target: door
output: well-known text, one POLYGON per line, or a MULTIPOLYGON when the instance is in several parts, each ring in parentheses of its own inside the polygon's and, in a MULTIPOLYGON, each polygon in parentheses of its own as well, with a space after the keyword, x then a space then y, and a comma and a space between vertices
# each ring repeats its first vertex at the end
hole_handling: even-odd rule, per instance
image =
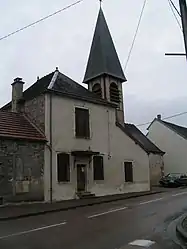
POLYGON ((78 192, 85 191, 86 183, 86 165, 84 164, 77 164, 77 190, 78 192))

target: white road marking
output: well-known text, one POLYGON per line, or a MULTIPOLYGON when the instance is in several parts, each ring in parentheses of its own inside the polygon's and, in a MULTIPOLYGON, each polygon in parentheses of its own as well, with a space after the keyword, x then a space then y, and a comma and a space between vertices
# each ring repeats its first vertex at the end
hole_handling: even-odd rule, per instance
POLYGON ((16 233, 7 235, 5 236, 0 237, 0 241, 2 239, 4 239, 12 237, 19 236, 27 234, 34 232, 40 231, 46 229, 52 228, 64 225, 66 224, 66 222, 62 222, 62 223, 55 224, 47 226, 45 226, 29 230, 28 230, 21 232, 16 233))
POLYGON ((141 202, 139 205, 149 204, 150 203, 162 200, 164 198, 159 198, 157 199, 156 199, 144 202, 141 202))
POLYGON ((90 219, 93 218, 104 215, 106 214, 115 212, 120 211, 127 209, 127 207, 124 207, 120 208, 111 210, 101 213, 92 215, 87 217, 88 218, 90 219))
POLYGON ((146 247, 147 248, 154 244, 155 244, 155 242, 150 240, 136 240, 134 241, 129 243, 129 245, 136 246, 144 247, 145 248, 146 247))
POLYGON ((172 195, 173 197, 181 195, 187 194, 187 192, 182 192, 180 193, 174 194, 172 195))

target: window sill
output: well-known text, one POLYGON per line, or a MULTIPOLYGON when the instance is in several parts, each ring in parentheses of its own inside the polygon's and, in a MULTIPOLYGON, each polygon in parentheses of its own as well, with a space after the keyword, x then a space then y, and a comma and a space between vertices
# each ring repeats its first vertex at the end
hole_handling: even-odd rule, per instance
POLYGON ((82 139, 87 140, 91 140, 91 137, 87 137, 75 136, 76 139, 82 139))
POLYGON ((56 182, 60 185, 66 185, 72 183, 69 181, 65 181, 61 182, 56 182))

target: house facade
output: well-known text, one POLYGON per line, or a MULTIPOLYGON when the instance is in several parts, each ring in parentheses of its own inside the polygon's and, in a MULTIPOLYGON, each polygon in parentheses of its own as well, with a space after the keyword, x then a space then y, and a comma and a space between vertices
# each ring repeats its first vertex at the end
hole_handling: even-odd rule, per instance
POLYGON ((187 143, 187 128, 168 122, 165 121, 161 119, 161 115, 158 115, 157 118, 156 117, 148 128, 148 132, 147 137, 153 142, 160 148, 165 151, 164 160, 164 174, 173 173, 182 173, 186 174, 187 172, 187 167, 186 163, 187 157, 186 153, 187 143))
MULTIPOLYGON (((100 9, 85 75, 84 81, 88 86, 88 90, 60 72, 58 68, 53 72, 37 80, 33 85, 23 92, 23 81, 18 77, 12 87, 12 101, 0 109, 2 113, 16 113, 16 115, 23 115, 32 125, 39 132, 42 143, 42 156, 37 157, 43 162, 38 168, 42 167, 42 189, 38 180, 38 186, 43 193, 44 201, 53 201, 79 198, 93 195, 98 196, 127 193, 128 192, 137 192, 150 190, 150 161, 153 165, 158 158, 162 159, 163 152, 157 147, 143 134, 134 125, 130 124, 124 123, 124 107, 122 85, 126 80, 109 30, 102 9, 100 9)), ((17 127, 22 126, 21 121, 17 127)))
MULTIPOLYGON (((73 99, 64 98, 54 95, 52 97, 52 121, 57 120, 52 125, 52 164, 57 166, 53 167, 52 178, 53 197, 55 200, 76 198, 77 192, 89 192, 97 196, 125 193, 126 192, 136 192, 149 190, 149 159, 147 153, 139 146, 124 132, 120 128, 116 126, 116 111, 114 107, 98 105, 91 103, 73 99), (77 126, 76 121, 79 111, 88 115, 88 131, 85 130, 81 131, 77 126), (66 156, 68 160, 66 172, 62 172, 62 180, 60 176, 61 165, 60 162, 66 156), (63 105, 64 110, 60 113, 54 110, 60 110, 63 105), (64 173, 66 173, 66 178, 63 178, 64 173)), ((50 151, 46 149, 46 161, 45 166, 48 166, 45 176, 46 190, 50 190, 50 151)), ((46 104, 48 105, 46 117, 49 117, 50 96, 46 96, 46 104)), ((48 201, 50 191, 46 191, 45 197, 48 201)), ((49 126, 46 130, 46 136, 49 137, 49 126)), ((49 125, 49 120, 45 122, 49 125)))

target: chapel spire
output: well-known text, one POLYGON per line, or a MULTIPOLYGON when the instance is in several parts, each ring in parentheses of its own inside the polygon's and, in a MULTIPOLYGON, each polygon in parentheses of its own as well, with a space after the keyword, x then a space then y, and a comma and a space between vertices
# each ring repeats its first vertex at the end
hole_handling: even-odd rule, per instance
POLYGON ((106 75, 114 77, 122 82, 126 81, 126 79, 122 68, 115 48, 109 29, 105 18, 101 6, 99 12, 99 13, 95 30, 89 57, 85 75, 83 82, 87 83, 91 80, 98 77, 99 76, 106 75))

